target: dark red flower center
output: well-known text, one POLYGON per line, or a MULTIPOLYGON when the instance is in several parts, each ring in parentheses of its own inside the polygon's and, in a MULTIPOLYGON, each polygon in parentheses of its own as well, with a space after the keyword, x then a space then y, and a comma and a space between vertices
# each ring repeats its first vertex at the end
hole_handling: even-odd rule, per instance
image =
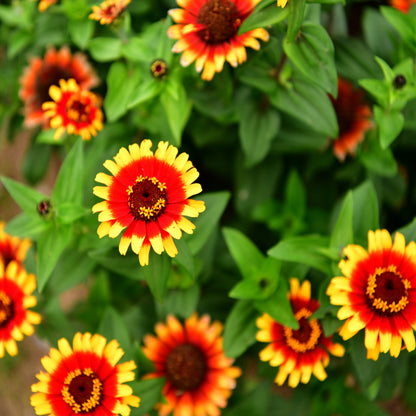
POLYGON ((14 304, 11 298, 4 292, 0 292, 0 329, 6 326, 10 321, 13 317, 15 313, 14 304))
POLYGON ((368 279, 366 293, 368 301, 373 310, 382 315, 390 315, 399 312, 405 308, 408 303, 408 290, 411 286, 409 281, 405 279, 394 270, 389 270, 384 268, 379 270, 368 279))
POLYGON ((67 379, 66 378, 62 391, 62 395, 64 400, 72 409, 74 413, 88 413, 95 409, 100 404, 103 388, 102 383, 91 369, 86 369, 82 371, 78 369, 68 374, 67 379))
POLYGON ((341 90, 336 100, 332 100, 334 107, 339 127, 339 137, 351 130, 356 117, 357 106, 360 105, 361 100, 361 96, 358 92, 348 91, 343 91, 341 90))
POLYGON ((152 62, 151 67, 151 72, 152 76, 158 79, 162 79, 163 78, 167 75, 168 71, 168 66, 166 62, 162 59, 157 59, 152 62))
POLYGON ((295 316, 299 324, 299 328, 295 330, 284 326, 284 332, 287 344, 290 348, 296 352, 301 353, 312 350, 317 346, 322 332, 321 326, 318 320, 314 319, 308 320, 312 313, 304 307, 296 313, 295 316))
POLYGON ((72 77, 69 69, 63 68, 57 65, 47 65, 40 71, 36 79, 35 86, 36 92, 36 96, 40 104, 51 100, 49 93, 49 89, 51 85, 59 85, 59 80, 62 79, 67 80, 72 77))
POLYGON ((135 183, 127 189, 128 197, 128 204, 131 213, 136 220, 155 221, 163 212, 167 204, 167 196, 166 185, 154 177, 141 176, 137 178, 135 183))
POLYGON ((175 388, 184 391, 197 389, 205 379, 207 371, 206 357, 202 351, 196 346, 192 344, 184 344, 177 347, 170 352, 166 360, 166 374, 168 379, 175 388))
POLYGON ((66 104, 66 114, 68 119, 76 123, 83 122, 88 122, 90 117, 91 109, 91 104, 90 100, 86 97, 82 97, 79 93, 75 95, 70 97, 66 104))
POLYGON ((233 1, 227 0, 209 0, 202 6, 198 15, 198 23, 203 24, 206 28, 200 32, 199 31, 201 39, 207 43, 216 44, 225 42, 232 38, 237 32, 238 29, 241 24, 241 19, 237 7, 233 1))

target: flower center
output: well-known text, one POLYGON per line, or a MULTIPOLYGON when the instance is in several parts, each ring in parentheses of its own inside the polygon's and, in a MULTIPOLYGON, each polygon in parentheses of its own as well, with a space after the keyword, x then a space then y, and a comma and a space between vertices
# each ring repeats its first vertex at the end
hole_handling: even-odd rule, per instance
POLYGON ((68 80, 71 76, 69 69, 64 69, 56 65, 49 65, 44 67, 38 75, 35 85, 36 93, 38 99, 40 104, 45 102, 50 101, 49 91, 50 85, 59 85, 59 80, 61 79, 68 80))
POLYGON ((127 191, 128 197, 128 205, 132 214, 136 220, 152 221, 156 220, 164 210, 167 204, 167 196, 166 185, 154 177, 138 176, 134 185, 128 187, 127 191))
POLYGON ((11 319, 13 318, 14 314, 14 304, 11 298, 4 292, 0 292, 0 329, 6 326, 11 319))
POLYGON ((64 382, 64 385, 61 392, 64 400, 71 408, 74 413, 87 413, 92 411, 100 404, 103 388, 102 383, 91 369, 88 368, 83 370, 77 369, 69 373, 64 382))
POLYGON ((66 112, 68 119, 74 122, 86 122, 89 120, 89 116, 91 107, 89 101, 82 100, 82 97, 78 95, 72 96, 68 99, 66 106, 66 112))
POLYGON ((156 59, 151 63, 151 67, 150 70, 153 77, 157 79, 162 79, 167 75, 168 71, 168 66, 166 62, 162 59, 156 59))
POLYGON ((205 25, 205 28, 200 33, 201 38, 207 43, 214 44, 225 42, 231 38, 236 34, 238 29, 241 24, 241 20, 235 3, 229 0, 208 0, 202 7, 198 15, 198 23, 205 25))
POLYGON ((409 302, 408 297, 408 291, 411 287, 410 283, 407 279, 403 279, 394 266, 391 266, 387 268, 380 268, 376 269, 376 272, 369 277, 367 285, 366 293, 368 301, 373 310, 383 315, 390 315, 399 312, 404 309, 409 302))
POLYGON ((190 390, 194 390, 198 388, 204 380, 207 372, 206 357, 200 349, 194 345, 190 344, 184 344, 177 347, 170 352, 166 360, 166 369, 167 377, 174 387, 183 391, 190 390))
POLYGON ((321 327, 317 319, 307 320, 313 313, 305 308, 303 308, 294 315, 299 324, 299 329, 295 330, 287 327, 284 328, 284 333, 287 344, 292 350, 299 353, 303 353, 314 349, 318 343, 320 337, 322 333, 321 327))

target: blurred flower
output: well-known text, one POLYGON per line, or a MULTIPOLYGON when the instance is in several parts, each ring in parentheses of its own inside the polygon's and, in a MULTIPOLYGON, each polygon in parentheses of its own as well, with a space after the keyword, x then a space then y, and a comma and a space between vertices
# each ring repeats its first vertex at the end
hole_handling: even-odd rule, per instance
POLYGON ((184 326, 172 315, 167 316, 167 324, 159 323, 154 327, 158 337, 150 335, 145 335, 143 353, 155 364, 156 372, 147 375, 146 378, 166 377, 166 381, 163 390, 167 402, 157 404, 156 408, 161 416, 167 416, 173 411, 175 416, 196 415, 200 416, 213 415, 219 415, 219 408, 224 408, 230 395, 236 384, 235 379, 241 375, 240 367, 232 367, 233 360, 225 357, 223 350, 221 337, 222 325, 218 322, 210 323, 210 317, 204 314, 199 320, 196 313, 186 320, 184 326))
POLYGON ((262 28, 255 29, 240 35, 237 34, 239 28, 242 23, 251 13, 260 0, 176 0, 182 8, 172 9, 169 12, 176 24, 168 28, 168 35, 172 38, 178 40, 173 47, 173 52, 183 52, 181 58, 181 64, 188 67, 194 60, 198 73, 203 69, 202 79, 210 81, 216 72, 222 71, 225 60, 235 67, 246 60, 246 52, 245 47, 250 47, 257 50, 261 47, 256 37, 266 42, 269 37, 268 32, 262 28))
POLYGON ((277 6, 283 8, 285 7, 288 1, 289 0, 277 0, 277 6))
POLYGON ((331 98, 337 117, 339 128, 339 137, 333 143, 333 150, 336 157, 341 161, 345 160, 346 154, 355 155, 356 151, 357 145, 364 140, 366 131, 373 127, 371 119, 371 108, 365 103, 364 94, 362 90, 354 90, 353 85, 348 81, 338 78, 338 95, 336 99, 331 98))
POLYGON ((169 71, 169 69, 167 63, 162 59, 155 59, 151 64, 150 72, 153 77, 160 80, 165 79, 169 71))
POLYGON ((138 407, 141 399, 133 395, 131 387, 122 383, 129 381, 133 381, 135 377, 134 370, 136 366, 133 361, 117 364, 124 353, 115 339, 108 343, 102 335, 86 333, 84 334, 78 333, 73 338, 73 349, 65 338, 61 338, 58 342, 58 349, 51 348, 50 353, 41 360, 46 372, 41 372, 36 376, 40 381, 32 385, 31 403, 37 415, 49 414, 54 416, 82 414, 89 415, 117 415, 128 416, 131 411, 129 406, 138 407))
POLYGON ((290 283, 290 291, 289 298, 294 315, 300 326, 296 330, 282 325, 275 321, 266 313, 257 319, 257 325, 260 329, 256 337, 258 341, 270 343, 260 353, 260 360, 269 361, 271 366, 281 366, 274 382, 281 386, 289 375, 288 385, 295 388, 300 383, 308 383, 313 373, 320 380, 324 380, 327 376, 324 368, 329 364, 329 356, 328 351, 335 356, 344 356, 344 346, 332 342, 332 338, 324 335, 320 322, 316 319, 310 319, 311 315, 319 308, 319 302, 311 297, 311 286, 309 281, 305 280, 300 284, 296 278, 291 278, 290 283))
POLYGON ((344 255, 348 257, 339 262, 339 267, 344 276, 333 278, 327 290, 331 303, 335 305, 341 305, 337 315, 340 320, 347 319, 340 331, 342 338, 346 341, 365 327, 365 346, 367 350, 367 357, 376 360, 380 351, 385 353, 389 351, 392 356, 397 357, 402 349, 402 338, 408 351, 413 351, 415 347, 415 339, 412 327, 416 326, 416 295, 414 289, 416 285, 416 242, 410 242, 406 247, 404 236, 396 231, 393 245, 390 233, 386 230, 368 231, 368 252, 362 247, 358 245, 348 245, 344 250, 344 255))
POLYGON ((196 217, 205 210, 204 202, 187 198, 203 191, 199 183, 194 183, 199 174, 188 159, 188 155, 184 152, 177 156, 178 149, 167 142, 159 142, 155 155, 151 150, 152 144, 151 140, 143 140, 140 145, 136 143, 129 146, 129 150, 122 147, 114 158, 115 162, 108 160, 103 164, 113 176, 103 173, 97 174, 95 180, 106 185, 94 187, 94 194, 106 200, 94 205, 93 212, 100 212, 98 219, 101 223, 97 231, 100 238, 108 234, 111 238, 115 238, 126 228, 121 238, 119 246, 120 253, 125 255, 131 243, 132 250, 139 256, 140 265, 148 265, 150 248, 160 255, 165 249, 169 256, 173 257, 178 253, 172 238, 180 239, 183 232, 192 233, 195 226, 183 216, 196 217))
POLYGON ((10 262, 14 260, 21 266, 26 256, 28 250, 31 245, 30 240, 26 239, 21 240, 20 238, 7 234, 4 230, 5 224, 4 222, 0 222, 0 260, 6 268, 10 262))
POLYGON ((404 13, 408 13, 411 7, 415 4, 416 4, 416 0, 390 0, 389 2, 391 6, 403 12, 404 13))
POLYGON ((66 131, 70 134, 82 135, 83 140, 88 140, 97 134, 97 131, 103 128, 102 122, 103 114, 99 106, 99 98, 93 93, 89 91, 81 89, 74 79, 70 79, 66 81, 62 79, 59 82, 60 87, 52 85, 49 90, 49 94, 54 101, 50 101, 43 103, 42 108, 45 112, 45 116, 50 118, 50 128, 57 128, 53 138, 58 139, 66 131))
POLYGON ((38 9, 40 12, 44 12, 47 8, 57 3, 58 0, 40 0, 38 7, 38 9))
POLYGON ((132 0, 105 0, 98 6, 92 6, 93 11, 89 16, 90 19, 96 20, 100 22, 100 24, 109 24, 113 22, 117 17, 119 17, 126 7, 132 0))
POLYGON ((37 301, 32 294, 36 287, 36 280, 34 274, 28 274, 16 261, 12 261, 6 266, 0 258, 0 357, 3 357, 5 349, 12 357, 18 353, 16 342, 22 340, 24 335, 32 335, 34 331, 33 325, 40 323, 41 319, 40 315, 28 309, 36 305, 37 301))
POLYGON ((70 50, 66 45, 57 51, 53 48, 48 49, 43 59, 39 57, 32 58, 29 64, 24 70, 22 77, 20 79, 21 86, 19 91, 19 95, 24 104, 25 125, 32 127, 41 124, 46 128, 49 126, 47 117, 46 119, 42 107, 43 103, 50 100, 49 95, 49 89, 51 85, 57 85, 60 79, 66 80, 73 78, 82 89, 89 89, 94 87, 98 84, 99 80, 91 66, 87 61, 85 55, 79 52, 72 55, 70 50))

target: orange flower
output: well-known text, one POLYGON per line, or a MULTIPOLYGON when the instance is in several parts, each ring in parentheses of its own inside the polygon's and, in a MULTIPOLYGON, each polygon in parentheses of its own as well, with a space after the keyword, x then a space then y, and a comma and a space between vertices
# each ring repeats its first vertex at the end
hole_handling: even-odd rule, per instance
POLYGON ((103 115, 101 110, 98 106, 100 101, 97 96, 91 92, 80 88, 74 79, 70 79, 66 81, 62 79, 59 82, 60 88, 54 85, 50 87, 49 94, 54 101, 45 102, 42 106, 46 117, 50 118, 50 128, 57 128, 53 138, 58 139, 66 131, 70 134, 82 135, 83 140, 88 140, 97 134, 97 130, 101 130, 103 127, 102 123, 103 115))
POLYGON ((22 340, 24 335, 32 335, 34 331, 33 324, 39 324, 41 320, 40 315, 28 309, 36 305, 37 301, 32 294, 36 287, 36 280, 34 274, 27 274, 20 264, 13 260, 6 266, 0 257, 0 357, 3 357, 5 349, 12 356, 16 355, 18 351, 16 341, 22 340))
POLYGON ((17 237, 13 237, 8 234, 4 231, 5 223, 0 221, 0 261, 3 262, 4 267, 6 268, 10 262, 14 260, 21 266, 26 256, 26 254, 31 244, 30 240, 26 239, 21 240, 17 237))
POLYGON ((180 239, 183 232, 192 233, 195 226, 183 216, 196 217, 205 210, 204 202, 188 198, 202 191, 200 184, 194 182, 200 174, 188 159, 188 155, 184 152, 177 156, 178 149, 167 142, 159 142, 155 155, 151 150, 152 144, 151 140, 143 140, 140 145, 134 144, 129 146, 129 150, 122 148, 114 158, 115 162, 108 160, 103 164, 112 174, 112 176, 100 172, 94 179, 106 186, 94 186, 94 194, 105 200, 93 206, 93 213, 100 212, 98 220, 102 222, 97 231, 100 238, 108 234, 112 238, 117 237, 126 227, 119 244, 120 253, 125 255, 130 245, 139 258, 141 265, 148 265, 150 248, 160 255, 165 249, 169 256, 173 257, 178 253, 172 238, 180 239))
POLYGON ((45 117, 42 108, 43 103, 50 100, 49 93, 50 86, 57 85, 60 79, 66 80, 73 78, 82 89, 89 89, 98 85, 99 80, 91 66, 87 61, 85 55, 79 52, 72 55, 70 50, 66 45, 57 51, 53 48, 48 49, 43 59, 39 57, 31 59, 29 66, 26 67, 20 80, 21 87, 18 93, 24 104, 25 126, 32 127, 43 123, 44 128, 49 128, 49 120, 45 117))
POLYGON ((342 320, 347 319, 341 329, 340 334, 344 340, 349 339, 361 330, 365 328, 365 346, 367 350, 367 357, 376 360, 381 352, 386 353, 390 351, 391 356, 397 357, 402 349, 402 339, 408 351, 413 351, 416 345, 413 330, 416 326, 416 242, 410 242, 406 247, 404 236, 396 231, 393 245, 390 233, 386 230, 368 231, 368 251, 358 245, 348 245, 344 250, 344 254, 347 258, 340 261, 339 267, 344 276, 333 278, 327 290, 331 304, 342 306, 338 312, 338 318, 342 320))
POLYGON ((133 381, 135 377, 134 370, 136 366, 133 361, 117 364, 124 353, 119 347, 118 342, 114 340, 108 343, 104 337, 97 334, 93 335, 77 333, 73 338, 73 349, 65 338, 58 340, 58 349, 52 348, 49 355, 41 359, 46 372, 41 372, 36 376, 40 381, 32 385, 33 394, 31 398, 31 403, 37 415, 64 416, 80 415, 93 416, 108 416, 117 415, 128 416, 131 411, 130 406, 139 407, 140 399, 132 394, 131 387, 123 383, 127 381, 133 381))
POLYGON ((218 322, 210 323, 210 317, 204 314, 199 320, 195 312, 190 318, 186 319, 184 326, 172 315, 168 315, 166 325, 160 322, 154 327, 158 337, 150 335, 145 335, 143 353, 155 364, 156 372, 147 375, 146 378, 166 377, 163 393, 167 402, 157 404, 156 408, 161 416, 166 416, 173 412, 174 416, 185 416, 192 415, 205 416, 220 415, 219 408, 224 408, 230 395, 236 384, 235 379, 240 376, 241 370, 237 367, 232 367, 233 360, 225 357, 222 346, 222 339, 220 335, 223 326, 218 322))
POLYGON ((404 13, 408 13, 411 7, 415 4, 416 4, 416 0, 390 0, 389 2, 391 6, 403 12, 404 13))
POLYGON ((358 144, 364 140, 366 132, 374 126, 370 118, 372 114, 369 106, 365 103, 363 90, 354 90, 353 85, 348 81, 338 78, 338 95, 336 99, 331 98, 333 103, 337 118, 339 127, 339 137, 333 142, 333 150, 336 157, 341 161, 345 160, 346 154, 355 155, 358 144))
POLYGON ((102 24, 109 24, 113 22, 116 18, 120 16, 127 6, 132 0, 105 0, 98 6, 93 6, 92 8, 93 12, 89 16, 90 19, 99 21, 101 25, 102 24))
POLYGON ((47 8, 57 3, 58 0, 40 0, 38 7, 38 9, 40 12, 44 12, 47 8))
POLYGON ((301 285, 297 279, 293 278, 289 281, 291 289, 289 297, 295 317, 299 324, 299 329, 295 330, 284 326, 275 321, 266 313, 257 319, 257 325, 260 329, 256 337, 258 341, 270 343, 260 353, 260 360, 269 361, 271 366, 281 366, 274 381, 281 386, 289 375, 289 386, 295 387, 300 383, 308 383, 313 373, 320 380, 324 380, 327 376, 324 367, 329 364, 329 356, 328 351, 335 356, 343 356, 344 352, 343 345, 332 343, 332 337, 326 337, 323 332, 322 327, 319 320, 309 318, 319 308, 319 302, 311 297, 311 286, 309 281, 305 280, 301 285))
POLYGON ((262 28, 255 29, 240 35, 237 34, 240 25, 251 13, 260 0, 176 0, 182 8, 172 9, 169 12, 176 24, 168 28, 168 35, 172 38, 178 40, 173 47, 173 52, 182 52, 181 63, 185 67, 196 61, 195 65, 198 72, 202 71, 202 79, 211 80, 216 72, 221 72, 225 61, 227 61, 234 67, 246 61, 246 52, 245 47, 250 47, 256 50, 260 48, 260 44, 256 38, 267 41, 269 37, 268 32, 262 28))

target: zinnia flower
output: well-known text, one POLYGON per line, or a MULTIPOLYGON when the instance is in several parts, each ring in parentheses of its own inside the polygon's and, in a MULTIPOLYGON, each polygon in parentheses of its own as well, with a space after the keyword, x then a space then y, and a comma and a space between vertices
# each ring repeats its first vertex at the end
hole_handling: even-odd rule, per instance
POLYGON ((176 24, 168 28, 168 35, 172 38, 178 40, 173 47, 173 52, 183 52, 181 58, 181 64, 188 67, 194 60, 198 73, 203 69, 202 79, 211 80, 216 72, 221 72, 225 61, 227 61, 234 67, 246 61, 246 52, 245 47, 250 47, 257 50, 260 48, 260 44, 256 38, 267 41, 269 37, 268 32, 262 28, 255 29, 240 35, 237 34, 239 28, 242 23, 251 13, 260 0, 176 0, 182 8, 172 9, 169 12, 176 24))
POLYGON ((331 303, 335 305, 341 305, 337 315, 340 320, 347 319, 340 331, 342 338, 346 341, 365 327, 365 346, 367 350, 367 357, 376 360, 380 351, 385 353, 389 351, 392 356, 397 357, 402 349, 402 339, 408 351, 413 351, 415 347, 415 339, 412 327, 416 328, 416 247, 415 242, 410 242, 406 247, 404 236, 396 231, 393 245, 390 233, 386 230, 368 231, 368 251, 358 245, 348 245, 344 250, 344 254, 347 258, 340 261, 339 267, 344 276, 333 278, 327 290, 331 303))
POLYGON ((266 312, 255 321, 260 329, 256 337, 258 341, 270 343, 260 353, 260 360, 269 361, 271 366, 281 366, 274 382, 281 386, 289 375, 288 385, 295 388, 300 383, 308 383, 313 373, 320 381, 328 377, 324 368, 329 364, 329 356, 328 351, 332 354, 339 357, 344 355, 344 346, 332 342, 332 337, 325 337, 319 320, 309 318, 319 308, 319 302, 311 297, 311 286, 309 281, 305 280, 300 284, 296 278, 291 278, 290 283, 290 293, 288 297, 292 306, 293 313, 299 324, 299 328, 295 330, 275 322, 266 312))
POLYGON ((21 240, 21 239, 17 237, 13 237, 4 231, 5 223, 0 221, 0 260, 6 268, 11 261, 15 261, 21 266, 26 256, 27 252, 31 245, 30 240, 26 239, 21 240))
POLYGON ((6 266, 0 258, 0 357, 3 357, 5 349, 12 357, 18 353, 16 342, 22 340, 24 335, 32 335, 34 331, 33 324, 39 324, 41 320, 40 315, 28 309, 36 305, 37 301, 32 294, 36 287, 36 280, 34 274, 27 274, 25 270, 16 261, 12 261, 6 266))
POLYGON ((220 414, 219 408, 224 408, 230 395, 236 384, 235 379, 240 376, 241 370, 237 367, 232 367, 233 360, 225 357, 223 350, 221 337, 222 325, 218 322, 210 323, 210 317, 204 314, 199 320, 195 312, 190 318, 186 319, 184 326, 174 317, 169 314, 166 324, 158 323, 155 327, 157 337, 150 335, 145 335, 143 351, 156 367, 156 371, 146 376, 148 378, 166 377, 163 393, 167 401, 156 406, 160 416, 166 416, 173 412, 174 416, 211 416, 220 414))
POLYGON ((108 343, 102 335, 86 333, 84 334, 78 333, 73 338, 73 349, 65 338, 61 338, 58 342, 58 349, 51 348, 50 353, 41 360, 46 373, 41 371, 37 376, 39 382, 31 386, 34 393, 31 397, 31 403, 37 415, 64 416, 69 416, 81 414, 91 416, 129 415, 131 411, 129 406, 138 407, 141 400, 136 396, 132 395, 132 388, 123 382, 133 381, 135 377, 134 370, 136 366, 133 361, 117 364, 124 353, 115 339, 108 343))
POLYGON ((62 79, 59 82, 60 87, 52 85, 49 90, 49 94, 54 101, 50 101, 46 102, 42 105, 42 109, 45 110, 45 116, 50 118, 50 128, 56 128, 54 139, 59 139, 65 130, 70 134, 82 135, 83 140, 88 140, 97 134, 97 130, 104 128, 102 124, 103 114, 99 106, 99 99, 94 93, 80 88, 74 79, 70 79, 66 81, 62 79))
POLYGON ((407 14, 412 6, 415 4, 416 4, 416 0, 390 0, 389 2, 391 6, 407 14))
POLYGON ((180 239, 183 232, 192 233, 195 226, 183 216, 196 217, 206 209, 203 201, 187 199, 191 196, 200 193, 202 189, 199 183, 194 183, 199 174, 188 159, 188 154, 182 153, 177 157, 178 149, 167 142, 159 142, 155 155, 151 150, 152 144, 151 140, 143 140, 140 145, 136 143, 129 146, 129 150, 121 148, 113 160, 108 160, 103 164, 113 176, 103 173, 97 174, 95 180, 106 185, 94 187, 94 194, 106 200, 94 205, 93 212, 100 212, 98 219, 101 223, 97 231, 100 238, 107 235, 115 239, 125 228, 119 244, 119 252, 125 256, 130 243, 133 251, 139 256, 140 265, 148 265, 150 248, 160 255, 165 249, 169 256, 173 257, 178 253, 172 238, 180 239))
POLYGON ((113 22, 125 9, 127 5, 132 1, 130 0, 105 0, 98 6, 93 6, 92 8, 93 12, 89 16, 90 19, 96 20, 100 22, 100 24, 109 24, 113 22))
POLYGON ((87 61, 85 55, 79 52, 72 55, 70 50, 66 45, 57 51, 53 48, 49 48, 46 53, 44 58, 36 57, 31 59, 29 65, 25 68, 22 76, 20 80, 21 87, 19 91, 19 95, 24 104, 25 123, 28 127, 32 127, 41 124, 47 129, 49 126, 49 121, 44 115, 42 108, 43 102, 50 101, 49 92, 50 85, 58 85, 60 79, 66 80, 73 78, 82 89, 90 89, 94 87, 98 84, 99 80, 91 66, 87 61))
POLYGON ((338 95, 336 99, 331 98, 336 114, 339 127, 339 135, 333 144, 333 150, 336 157, 341 161, 345 160, 347 154, 354 156, 356 152, 357 145, 364 140, 365 133, 374 126, 370 118, 372 114, 370 108, 366 103, 364 97, 364 92, 361 90, 355 90, 350 82, 339 78, 338 81, 338 95))
POLYGON ((47 8, 57 3, 58 0, 42 0, 39 2, 38 9, 40 12, 44 12, 47 8))

